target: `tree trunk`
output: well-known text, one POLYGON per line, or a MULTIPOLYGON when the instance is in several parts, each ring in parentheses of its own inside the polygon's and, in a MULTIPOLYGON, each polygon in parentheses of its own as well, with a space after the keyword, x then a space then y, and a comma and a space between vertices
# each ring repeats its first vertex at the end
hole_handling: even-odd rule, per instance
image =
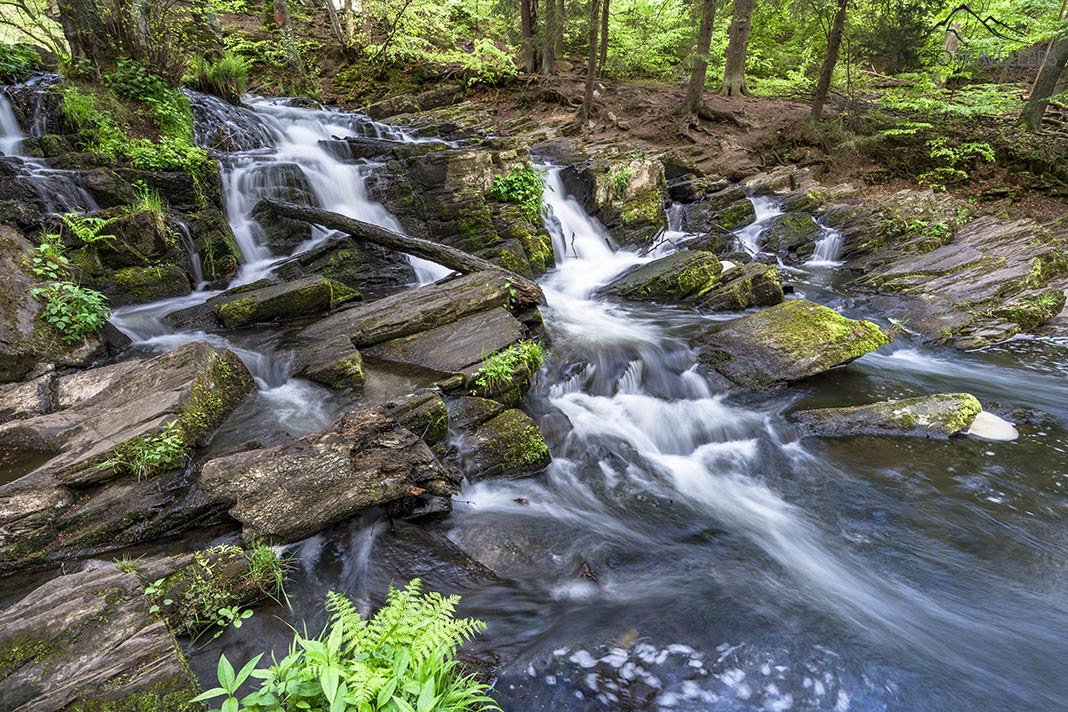
POLYGON ((754 6, 754 0, 735 0, 731 25, 729 29, 729 43, 726 54, 726 63, 723 84, 720 93, 724 96, 749 95, 745 80, 745 68, 751 17, 754 6))
POLYGON ((142 3, 117 3, 93 0, 58 0, 57 5, 62 29, 69 46, 72 58, 89 58, 99 67, 111 67, 118 59, 128 58, 140 61, 146 61, 148 44, 147 31, 147 20, 142 3))
POLYGON ((557 60, 562 59, 564 55, 564 35, 567 15, 566 14, 565 0, 556 0, 556 31, 554 39, 554 55, 557 60))
POLYGON ((1031 131, 1037 131, 1041 129, 1042 119, 1048 105, 1049 97, 1053 95, 1060 76, 1068 62, 1068 33, 1057 38, 1050 49, 1040 70, 1031 93, 1021 112, 1020 119, 1031 131))
POLYGON ((280 33, 286 54, 286 61, 287 69, 294 74, 295 86, 304 87, 304 74, 299 52, 292 27, 287 0, 273 0, 274 22, 280 33))
POLYGON ((526 72, 531 73, 536 72, 539 65, 536 36, 537 32, 537 0, 521 0, 520 10, 521 18, 521 32, 523 40, 523 65, 526 72))
POLYGON ((603 0, 603 5, 601 11, 601 35, 600 40, 599 73, 603 76, 605 66, 607 59, 609 28, 609 0, 603 0))
POLYGON ((556 69, 555 65, 556 55, 555 39, 559 20, 556 13, 556 0, 545 0, 544 13, 545 18, 544 27, 542 53, 542 65, 541 70, 543 74, 554 74, 556 69))
POLYGON ((346 46, 352 48, 355 44, 355 18, 353 6, 353 0, 344 0, 342 22, 345 38, 346 46))
POLYGON ((701 16, 694 60, 694 64, 682 112, 696 116, 703 104, 703 95, 707 74, 708 56, 717 6, 717 0, 703 0, 701 16))
POLYGON ((598 13, 602 0, 589 0, 590 7, 588 29, 589 34, 588 55, 586 86, 581 112, 584 120, 589 120, 593 113, 594 92, 598 52, 598 13))
POLYGON ((828 96, 834 69, 838 59, 847 13, 848 0, 838 0, 838 4, 829 35, 825 58, 813 99, 811 114, 812 120, 819 120, 828 96))
POLYGON ((278 216, 320 225, 331 230, 336 230, 383 247, 427 259, 464 274, 482 271, 495 271, 507 273, 512 285, 524 300, 539 304, 545 304, 544 294, 536 282, 497 265, 454 248, 428 240, 409 236, 322 209, 267 199, 262 202, 278 216))
POLYGON ((331 29, 343 52, 347 54, 347 45, 345 39, 344 33, 336 7, 334 5, 334 0, 324 0, 330 23, 331 29))

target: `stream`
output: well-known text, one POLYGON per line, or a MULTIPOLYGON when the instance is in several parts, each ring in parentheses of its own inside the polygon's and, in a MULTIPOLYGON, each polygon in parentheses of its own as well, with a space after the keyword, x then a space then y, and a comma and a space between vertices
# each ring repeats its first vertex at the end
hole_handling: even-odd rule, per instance
MULTIPOLYGON (((537 477, 464 486, 449 518, 426 526, 488 565, 500 578, 474 581, 421 561, 428 584, 464 594, 461 610, 490 624, 472 651, 504 661, 493 693, 504 710, 570 712, 590 710, 883 710, 956 712, 1065 709, 1068 688, 1062 662, 1068 652, 1068 499, 1064 494, 1068 471, 1068 342, 1026 337, 976 352, 962 353, 912 342, 907 335, 883 350, 788 389, 756 394, 717 394, 697 370, 686 339, 715 317, 667 306, 615 302, 595 295, 597 288, 630 267, 667 253, 672 239, 647 255, 613 248, 610 237, 567 193, 556 168, 545 165, 545 206, 558 265, 540 280, 549 303, 542 309, 550 344, 545 365, 526 401, 552 449, 553 464, 537 477), (995 443, 968 436, 941 441, 868 437, 802 440, 782 416, 787 410, 965 390, 1018 425, 1019 440, 995 443)), ((220 157, 227 215, 243 257, 235 286, 263 278, 282 255, 270 255, 251 210, 268 185, 256 184, 264 161, 298 164, 324 208, 397 230, 397 220, 368 196, 365 183, 379 166, 349 159, 329 146, 336 137, 370 135, 404 142, 420 139, 362 116, 292 107, 281 101, 253 100, 250 104, 261 128, 255 145, 220 157)), ((288 623, 319 629, 325 591, 342 590, 368 609, 395 576, 397 556, 419 557, 419 550, 383 552, 386 519, 371 513, 289 548, 295 564, 287 590, 291 607, 264 607, 240 629, 192 648, 191 663, 203 682, 211 682, 220 650, 237 664, 266 649, 283 655, 292 636, 288 623)), ((290 375, 285 329, 252 329, 234 333, 174 332, 161 317, 218 293, 202 288, 189 296, 115 310, 113 322, 148 354, 200 339, 233 349, 253 372, 259 392, 222 427, 213 449, 254 438, 267 442, 318 431, 356 401, 290 375)), ((811 262, 783 270, 796 295, 887 326, 886 316, 861 312, 835 270, 842 237, 823 227, 811 262)), ((753 198, 759 220, 735 233, 741 248, 756 254, 764 224, 781 211, 773 198, 753 198)), ((377 400, 424 384, 372 368, 364 400, 377 400)), ((413 258, 413 286, 441 279, 448 270, 413 258)), ((1 151, 13 146, 8 118, 0 106, 1 151)), ((299 252, 330 237, 320 231, 299 252)))

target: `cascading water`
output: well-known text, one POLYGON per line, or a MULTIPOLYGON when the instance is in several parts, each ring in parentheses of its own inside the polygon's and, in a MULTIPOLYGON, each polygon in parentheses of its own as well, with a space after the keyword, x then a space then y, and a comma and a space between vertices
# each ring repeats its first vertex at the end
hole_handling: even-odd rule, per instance
POLYGON ((760 236, 767 227, 766 223, 771 219, 783 213, 779 202, 773 198, 766 196, 755 196, 750 198, 754 208, 755 214, 754 222, 735 232, 737 238, 743 249, 751 255, 755 255, 761 251, 760 236))
POLYGON ((815 267, 832 267, 838 265, 843 245, 843 239, 841 234, 837 229, 821 226, 820 235, 817 239, 812 258, 805 264, 815 267))

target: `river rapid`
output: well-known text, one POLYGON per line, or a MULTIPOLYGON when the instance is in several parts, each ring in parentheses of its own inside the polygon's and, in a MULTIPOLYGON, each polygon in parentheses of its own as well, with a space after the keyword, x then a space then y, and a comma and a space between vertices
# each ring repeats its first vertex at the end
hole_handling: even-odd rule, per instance
MULTIPOLYGON (((556 167, 544 165, 546 214, 557 255, 557 266, 542 278, 548 359, 525 403, 550 443, 554 463, 536 477, 465 486, 447 519, 423 526, 484 562, 497 576, 460 576, 457 567, 421 560, 418 545, 404 549, 385 518, 372 514, 288 548, 295 563, 287 591, 291 607, 268 607, 218 641, 193 646, 192 665, 210 683, 219 651, 240 662, 269 647, 283 655, 294 625, 319 628, 325 591, 343 591, 369 609, 400 570, 417 572, 433 587, 465 595, 461 610, 490 624, 471 651, 484 660, 502 662, 493 694, 508 711, 677 710, 1043 711, 1068 708, 1068 571, 1065 481, 1068 477, 1068 342, 1027 337, 969 354, 921 345, 906 334, 874 354, 790 388, 761 394, 717 393, 699 372, 686 340, 715 317, 665 306, 626 304, 595 296, 597 288, 633 265, 666 253, 681 234, 673 231, 648 255, 613 248, 611 237, 567 194, 556 167), (789 410, 964 390, 1017 424, 1019 440, 991 443, 971 436, 938 441, 867 437, 801 440, 782 415, 789 410)), ((267 275, 275 262, 250 211, 262 193, 250 177, 265 160, 299 164, 324 208, 398 230, 396 219, 367 196, 366 182, 380 167, 323 148, 334 137, 372 135, 408 142, 417 138, 362 117, 253 100, 265 145, 221 157, 227 215, 243 255, 238 285, 267 275)), ((285 330, 247 330, 237 335, 173 331, 161 317, 217 293, 203 289, 187 297, 117 310, 113 320, 145 352, 160 352, 199 338, 236 350, 257 379, 258 394, 225 424, 212 448, 254 438, 267 442, 318 431, 356 400, 289 376, 290 338, 285 330)), ((841 237, 824 228, 811 263, 782 271, 797 295, 888 327, 887 315, 865 313, 834 269, 841 237)), ((365 401, 424 385, 389 372, 371 369, 365 401)), ((754 198, 758 222, 737 232, 740 246, 758 252, 762 225, 780 211, 772 198, 754 198)), ((447 273, 438 266, 413 259, 414 285, 431 282, 447 273)))

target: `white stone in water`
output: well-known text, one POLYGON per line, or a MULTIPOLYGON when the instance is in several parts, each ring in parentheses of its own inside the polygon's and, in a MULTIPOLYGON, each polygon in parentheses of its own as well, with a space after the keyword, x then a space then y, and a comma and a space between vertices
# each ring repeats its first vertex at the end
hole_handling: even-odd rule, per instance
POLYGON ((990 441, 1013 441, 1019 437, 1019 433, 1013 424, 987 411, 981 411, 975 418, 966 434, 990 441))
POLYGON ((721 263, 721 273, 724 273, 736 267, 736 265, 734 262, 723 260, 721 263))

